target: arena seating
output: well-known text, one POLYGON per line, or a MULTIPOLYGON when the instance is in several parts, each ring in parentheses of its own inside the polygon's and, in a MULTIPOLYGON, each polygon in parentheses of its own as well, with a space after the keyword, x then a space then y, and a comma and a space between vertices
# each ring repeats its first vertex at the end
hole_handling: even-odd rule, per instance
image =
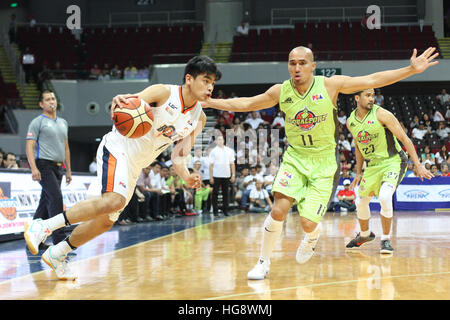
POLYGON ((249 61, 286 61, 289 51, 295 46, 311 44, 317 60, 369 60, 392 59, 409 59, 412 49, 416 47, 419 51, 431 46, 439 47, 431 26, 424 26, 422 32, 418 26, 390 26, 372 30, 365 29, 358 23, 321 22, 323 23, 306 23, 296 24, 294 28, 272 29, 261 29, 258 34, 257 29, 250 29, 248 37, 235 36, 231 55, 230 62, 249 61))

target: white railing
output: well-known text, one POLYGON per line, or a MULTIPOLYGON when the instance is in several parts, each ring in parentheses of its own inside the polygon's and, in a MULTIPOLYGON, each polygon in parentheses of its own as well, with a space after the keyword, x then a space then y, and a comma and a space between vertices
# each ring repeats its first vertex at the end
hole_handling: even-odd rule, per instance
POLYGON ((15 51, 11 44, 10 43, 7 28, 3 28, 3 30, 1 30, 1 42, 11 65, 12 66, 16 76, 17 81, 19 86, 22 91, 24 90, 25 77, 25 73, 23 70, 22 65, 20 60, 20 56, 17 56, 15 51))
POLYGON ((196 20, 196 11, 189 11, 186 10, 182 11, 160 11, 138 12, 115 12, 109 13, 109 27, 113 26, 122 25, 129 25, 131 24, 140 26, 143 25, 161 24, 170 25, 181 23, 203 23, 203 21, 196 20))
MULTIPOLYGON (((312 7, 308 8, 275 8, 271 9, 271 25, 284 24, 293 24, 297 22, 317 22, 340 21, 340 22, 361 20, 366 13, 367 7, 325 7, 315 8, 312 7)), ((417 11, 417 7, 413 5, 406 5, 404 6, 380 6, 381 12, 381 23, 384 24, 407 23, 417 23, 418 19, 417 11)))

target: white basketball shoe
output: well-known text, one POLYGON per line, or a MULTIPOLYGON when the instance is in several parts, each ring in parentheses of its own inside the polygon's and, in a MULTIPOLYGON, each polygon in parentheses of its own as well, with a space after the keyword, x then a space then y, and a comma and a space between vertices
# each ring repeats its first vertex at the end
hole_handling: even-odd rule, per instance
POLYGON ((30 251, 33 255, 37 254, 39 250, 39 244, 45 241, 46 239, 51 233, 50 229, 47 227, 42 219, 35 219, 37 220, 26 221, 24 229, 24 237, 28 247, 30 251))
POLYGON ((248 273, 248 279, 251 280, 264 280, 265 277, 269 274, 270 266, 270 261, 265 261, 261 259, 259 259, 259 260, 255 266, 248 273))
POLYGON ((307 233, 304 238, 301 242, 297 251, 296 256, 296 261, 301 264, 305 263, 314 255, 314 251, 322 229, 321 224, 322 223, 319 223, 317 237, 314 239, 310 239, 309 235, 307 233))
POLYGON ((77 277, 76 273, 72 269, 67 261, 67 255, 63 255, 55 258, 52 254, 52 248, 55 246, 51 246, 43 253, 42 257, 43 261, 54 270, 59 280, 75 280, 77 277))

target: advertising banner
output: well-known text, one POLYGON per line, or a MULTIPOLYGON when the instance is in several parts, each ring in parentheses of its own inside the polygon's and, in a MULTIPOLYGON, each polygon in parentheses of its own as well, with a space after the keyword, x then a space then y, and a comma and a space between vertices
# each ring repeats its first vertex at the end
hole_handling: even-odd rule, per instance
MULTIPOLYGON (((30 172, 21 170, 0 171, 0 235, 19 233, 23 232, 26 220, 32 218, 38 206, 41 192, 41 187, 39 183, 32 180, 30 172)), ((63 177, 61 187, 65 209, 69 208, 79 201, 86 199, 86 193, 89 186, 96 177, 95 175, 83 175, 73 174, 71 183, 68 186, 65 181, 65 176, 63 177)))

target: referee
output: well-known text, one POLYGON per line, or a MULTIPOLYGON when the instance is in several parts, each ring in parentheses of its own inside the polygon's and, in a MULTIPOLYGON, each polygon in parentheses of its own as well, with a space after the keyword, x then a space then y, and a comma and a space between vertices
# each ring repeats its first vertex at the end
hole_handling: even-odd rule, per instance
MULTIPOLYGON (((47 219, 63 212, 63 200, 61 190, 61 181, 64 173, 62 169, 62 163, 65 162, 66 168, 66 183, 69 184, 71 180, 70 152, 68 142, 68 126, 67 121, 56 116, 57 103, 56 98, 53 92, 46 90, 41 93, 39 104, 43 111, 41 115, 37 117, 30 122, 26 139, 26 154, 32 173, 32 180, 40 182, 42 189, 39 205, 34 215, 33 219, 47 219)), ((54 230, 52 234, 53 245, 65 239, 66 235, 64 229, 54 230)), ((44 249, 48 246, 42 243, 39 249, 44 249)))

